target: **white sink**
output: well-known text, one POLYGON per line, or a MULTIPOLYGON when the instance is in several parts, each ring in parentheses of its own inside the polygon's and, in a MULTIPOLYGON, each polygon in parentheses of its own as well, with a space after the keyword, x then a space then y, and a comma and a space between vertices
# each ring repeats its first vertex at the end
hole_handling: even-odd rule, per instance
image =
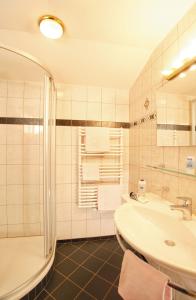
POLYGON ((128 202, 120 206, 116 211, 114 215, 115 224, 119 232, 126 242, 146 257, 149 262, 156 266, 160 267, 177 281, 187 287, 196 290, 196 219, 195 215, 191 221, 182 221, 182 213, 179 211, 172 211, 170 208, 171 203, 161 200, 153 195, 149 194, 147 197, 149 202, 144 204, 134 200, 130 200, 128 195, 123 198, 129 201, 128 202), (168 246, 167 240, 173 246, 168 246), (177 280, 174 275, 178 275, 177 280))

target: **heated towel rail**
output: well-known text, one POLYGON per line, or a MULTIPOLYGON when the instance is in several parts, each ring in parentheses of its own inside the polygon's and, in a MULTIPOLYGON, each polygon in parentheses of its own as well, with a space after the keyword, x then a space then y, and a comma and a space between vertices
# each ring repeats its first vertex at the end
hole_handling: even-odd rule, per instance
MULTIPOLYGON (((168 286, 169 286, 175 290, 185 295, 190 296, 195 299, 196 299, 196 292, 191 290, 189 290, 177 284, 170 281, 168 282, 168 286)), ((124 253, 127 249, 124 245, 120 237, 120 235, 117 229, 116 227, 116 235, 118 242, 120 246, 124 253)))
POLYGON ((99 184, 114 184, 123 185, 123 128, 109 128, 109 151, 104 153, 86 153, 86 132, 85 127, 79 127, 78 138, 78 208, 98 208, 98 188, 99 184), (99 170, 99 180, 91 181, 87 181, 83 180, 83 163, 87 163, 89 162, 98 164, 99 170))

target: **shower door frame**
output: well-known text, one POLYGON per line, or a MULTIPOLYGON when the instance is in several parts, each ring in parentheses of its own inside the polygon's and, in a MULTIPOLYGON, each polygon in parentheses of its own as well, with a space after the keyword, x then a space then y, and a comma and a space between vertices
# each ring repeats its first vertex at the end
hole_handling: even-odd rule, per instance
POLYGON ((55 234, 56 230, 56 226, 55 221, 53 218, 56 213, 55 208, 55 180, 52 185, 52 178, 55 178, 55 170, 56 169, 52 170, 52 164, 55 169, 55 149, 53 149, 53 140, 55 143, 55 135, 52 129, 56 126, 51 123, 55 122, 55 99, 52 98, 55 92, 54 82, 51 77, 45 75, 44 82, 44 106, 43 104, 44 111, 43 126, 44 140, 43 163, 43 176, 44 188, 43 192, 44 200, 44 212, 43 216, 45 221, 44 224, 44 253, 46 257, 52 252, 53 245, 52 243, 53 239, 56 239, 55 234), (51 175, 53 170, 53 176, 51 175), (53 158, 54 162, 52 163, 53 158), (48 109, 51 108, 51 110, 48 109))

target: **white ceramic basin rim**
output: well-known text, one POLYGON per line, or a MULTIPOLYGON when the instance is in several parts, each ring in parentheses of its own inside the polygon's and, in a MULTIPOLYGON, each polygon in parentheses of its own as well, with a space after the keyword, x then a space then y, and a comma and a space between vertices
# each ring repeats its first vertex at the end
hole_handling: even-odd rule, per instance
POLYGON ((116 211, 114 216, 116 227, 125 240, 138 251, 145 256, 156 260, 163 266, 167 266, 169 269, 196 276, 196 220, 194 216, 192 221, 182 221, 182 213, 178 211, 170 211, 169 202, 149 201, 146 205, 133 200, 120 206, 116 211), (173 241, 175 245, 174 246, 170 246, 165 243, 166 240, 173 241))

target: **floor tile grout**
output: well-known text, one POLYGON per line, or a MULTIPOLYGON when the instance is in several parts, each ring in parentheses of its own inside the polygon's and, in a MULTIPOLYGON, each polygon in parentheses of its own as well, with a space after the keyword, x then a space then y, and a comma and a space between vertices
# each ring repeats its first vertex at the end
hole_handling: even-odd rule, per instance
MULTIPOLYGON (((97 277, 102 280, 107 284, 108 284, 108 288, 103 297, 103 300, 106 299, 112 290, 113 289, 117 289, 116 281, 119 276, 119 273, 112 282, 108 279, 103 277, 99 274, 98 274, 102 268, 107 265, 110 267, 115 268, 120 274, 120 268, 113 264, 108 262, 114 254, 118 256, 120 260, 121 255, 117 252, 119 248, 117 249, 113 248, 112 244, 109 244, 110 240, 118 245, 114 237, 110 239, 100 239, 89 241, 72 243, 68 242, 68 244, 64 243, 59 247, 57 247, 56 253, 62 256, 62 259, 56 263, 54 267, 54 271, 58 274, 62 276, 62 282, 56 285, 53 290, 49 292, 46 285, 45 292, 49 295, 44 299, 46 300, 50 298, 57 300, 54 295, 54 294, 66 281, 70 282, 79 289, 75 297, 71 299, 66 299, 69 300, 77 299, 83 292, 89 295, 93 299, 97 300, 97 298, 92 294, 85 289, 94 278, 97 277), (80 269, 80 267, 92 274, 92 277, 88 280, 86 282, 82 287, 72 280, 71 276, 80 269), (76 266, 70 273, 66 275, 61 272, 58 268, 61 264, 66 263, 64 262, 69 261, 75 264, 76 266), (96 271, 93 271, 83 264, 90 258, 98 260, 101 264, 96 271), (78 254, 82 253, 86 254, 86 258, 79 262, 72 257, 70 257, 78 252, 78 254), (96 256, 96 252, 100 251, 100 256, 102 249, 104 253, 108 252, 108 257, 106 254, 106 259, 96 256), (84 245, 88 246, 88 244, 95 247, 95 250, 90 251, 90 252, 83 249, 84 245), (72 246, 73 249, 74 250, 67 254, 63 254, 63 247, 66 251, 67 246, 72 246)), ((118 258, 117 263, 119 264, 118 258)))

